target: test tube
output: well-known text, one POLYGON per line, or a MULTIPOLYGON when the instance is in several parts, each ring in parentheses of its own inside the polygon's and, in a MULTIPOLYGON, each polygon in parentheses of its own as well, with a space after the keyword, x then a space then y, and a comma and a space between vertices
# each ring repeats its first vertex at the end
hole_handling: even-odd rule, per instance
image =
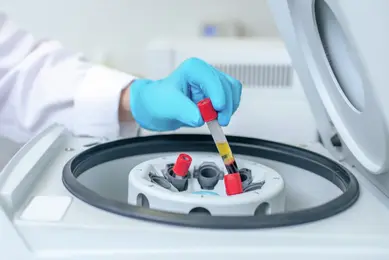
POLYGON ((182 153, 177 157, 176 162, 173 167, 172 170, 174 173, 176 178, 177 178, 181 179, 186 177, 189 169, 192 162, 192 158, 187 154, 182 153))
POLYGON ((188 172, 192 162, 192 158, 187 154, 179 154, 173 167, 167 169, 168 171, 167 177, 169 181, 179 192, 184 191, 187 189, 188 185, 188 172))
POLYGON ((217 119, 218 114, 214 108, 210 99, 208 98, 199 101, 197 105, 204 121, 207 125, 220 155, 227 171, 227 173, 224 177, 224 181, 227 195, 231 195, 238 194, 243 192, 242 184, 238 167, 226 137, 217 119))

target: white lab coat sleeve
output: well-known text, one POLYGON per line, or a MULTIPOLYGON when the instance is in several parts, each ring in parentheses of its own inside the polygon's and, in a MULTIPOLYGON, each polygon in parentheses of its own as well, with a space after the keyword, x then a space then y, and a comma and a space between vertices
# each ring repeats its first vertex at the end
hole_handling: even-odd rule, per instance
MULTIPOLYGON (((19 142, 24 142, 43 129, 53 124, 62 124, 77 135, 85 135, 111 138, 120 136, 121 128, 119 124, 118 115, 119 102, 121 91, 133 81, 134 77, 125 73, 99 65, 93 65, 84 60, 82 56, 65 48, 59 43, 55 41, 37 40, 29 33, 19 28, 4 15, 0 13, 0 134, 19 142)), ((132 129, 127 125, 125 129, 132 129)))

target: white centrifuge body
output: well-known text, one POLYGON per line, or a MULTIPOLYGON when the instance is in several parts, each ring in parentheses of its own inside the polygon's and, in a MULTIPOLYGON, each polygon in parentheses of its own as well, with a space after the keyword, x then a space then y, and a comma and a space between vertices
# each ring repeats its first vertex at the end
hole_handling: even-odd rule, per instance
MULTIPOLYGON (((166 259, 178 258, 189 259, 264 259, 279 260, 284 259, 349 260, 379 260, 389 259, 389 178, 388 133, 389 111, 386 64, 389 59, 389 37, 386 33, 389 23, 389 2, 384 0, 370 1, 300 0, 270 0, 270 6, 311 105, 323 143, 304 144, 304 148, 336 160, 351 172, 359 182, 360 195, 357 201, 348 209, 328 218, 299 225, 262 229, 213 229, 195 228, 167 225, 120 216, 97 208, 72 195, 62 183, 63 168, 74 156, 87 149, 100 140, 74 137, 60 127, 52 127, 41 133, 23 147, 0 174, 0 237, 1 259, 45 259, 87 260, 166 259)), ((257 160, 275 170, 283 177, 286 187, 286 210, 297 210, 317 206, 338 196, 340 191, 328 182, 302 170, 269 160, 257 160)), ((118 196, 127 200, 128 171, 143 161, 163 156, 157 154, 144 157, 132 158, 131 162, 120 161, 101 165, 99 172, 84 174, 79 180, 86 186, 92 186, 106 197, 118 196)), ((202 153, 192 153, 199 156, 206 156, 202 153)))

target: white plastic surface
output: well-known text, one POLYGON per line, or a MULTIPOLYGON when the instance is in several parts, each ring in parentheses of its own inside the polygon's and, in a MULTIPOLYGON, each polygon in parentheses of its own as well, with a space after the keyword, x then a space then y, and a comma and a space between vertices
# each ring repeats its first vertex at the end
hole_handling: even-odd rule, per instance
MULTIPOLYGON (((334 153, 339 152, 346 157, 349 150, 355 159, 369 172, 373 174, 379 174, 389 172, 389 137, 388 133, 389 115, 389 92, 387 76, 387 66, 389 59, 389 36, 386 31, 389 26, 389 1, 381 0, 376 1, 330 0, 308 0, 304 1, 294 0, 271 0, 268 1, 295 68, 309 100, 321 134, 328 149, 334 150, 329 141, 334 133, 338 132, 343 142, 343 149, 334 153)), ((345 158, 351 162, 352 158, 345 158)))
POLYGON ((233 216, 252 216, 256 214, 266 214, 282 212, 285 210, 285 202, 284 183, 282 177, 274 170, 262 164, 241 159, 237 162, 240 168, 246 168, 251 170, 252 178, 252 183, 257 183, 264 182, 264 185, 259 189, 232 196, 226 196, 224 182, 221 178, 212 190, 202 189, 197 178, 193 177, 195 170, 205 162, 212 162, 226 174, 223 163, 219 155, 208 156, 203 156, 199 155, 191 156, 193 160, 189 171, 191 176, 188 179, 188 188, 183 192, 172 191, 152 182, 149 177, 150 172, 158 176, 164 176, 163 172, 167 164, 175 163, 178 154, 170 156, 154 159, 141 163, 132 169, 129 176, 128 202, 136 206, 140 194, 146 198, 148 202, 148 207, 155 209, 180 213, 189 214, 193 209, 200 208, 204 209, 214 216, 220 215, 233 216), (210 193, 211 191, 212 195, 206 195, 210 193))
POLYGON ((68 196, 36 196, 29 202, 27 206, 21 214, 20 219, 30 221, 47 222, 53 222, 60 221, 64 216, 71 203, 72 198, 68 196))
MULTIPOLYGON (((308 260, 312 259, 319 260, 389 260, 389 210, 387 198, 359 173, 350 167, 360 183, 361 194, 357 203, 348 210, 330 218, 312 223, 290 227, 259 230, 206 230, 167 226, 118 216, 95 208, 71 195, 62 184, 62 167, 71 158, 86 148, 93 140, 86 138, 73 138, 65 133, 58 135, 61 131, 57 128, 50 130, 33 142, 34 146, 26 146, 10 165, 16 165, 24 158, 37 155, 33 147, 46 146, 50 147, 37 159, 30 162, 41 167, 25 169, 23 181, 30 187, 25 193, 19 192, 25 188, 16 184, 11 192, 14 200, 22 203, 4 204, 7 194, 3 193, 2 187, 5 182, 12 182, 13 177, 12 167, 1 173, 0 184, 0 245, 1 259, 52 260, 117 260, 134 259, 151 260, 156 258, 164 260, 178 258, 191 260, 206 259, 222 260, 231 259, 251 260, 258 258, 269 260, 297 259, 308 260), (41 196, 57 198, 63 196, 72 198, 70 205, 60 220, 54 221, 21 219, 22 214, 29 205, 32 198, 41 196)), ((287 196, 287 211, 322 204, 328 199, 335 197, 339 192, 334 186, 310 173, 282 164, 264 160, 259 161, 265 165, 269 165, 282 175, 285 181, 287 196)), ((114 161, 85 173, 81 181, 87 187, 92 187, 108 197, 127 187, 128 169, 141 162, 153 158, 158 158, 162 155, 149 155, 125 161, 114 161)), ((312 144, 307 148, 328 156, 326 150, 318 144, 312 144)), ((126 200, 126 189, 122 199, 126 200)), ((46 209, 50 210, 48 202, 46 209)))

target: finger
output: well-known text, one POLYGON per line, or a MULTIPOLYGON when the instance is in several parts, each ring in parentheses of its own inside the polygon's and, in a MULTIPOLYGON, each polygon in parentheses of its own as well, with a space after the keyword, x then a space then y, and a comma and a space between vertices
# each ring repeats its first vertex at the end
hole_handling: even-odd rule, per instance
POLYGON ((167 118, 171 120, 176 120, 182 123, 183 125, 193 127, 198 127, 203 126, 204 122, 201 115, 199 110, 196 104, 182 92, 178 90, 176 90, 169 93, 171 102, 167 103, 165 107, 164 113, 167 118))
POLYGON ((187 88, 191 89, 190 90, 190 95, 186 95, 191 97, 190 98, 193 102, 197 104, 197 103, 206 98, 206 97, 201 88, 199 87, 193 87, 193 83, 192 85, 188 83, 187 88))
POLYGON ((233 111, 234 104, 233 103, 233 94, 230 81, 227 78, 220 74, 220 79, 222 82, 224 89, 226 97, 226 105, 225 109, 224 109, 218 113, 218 120, 220 125, 223 126, 227 126, 230 122, 233 111))
POLYGON ((242 83, 238 80, 227 74, 221 71, 220 72, 223 76, 227 78, 231 85, 232 94, 233 108, 233 113, 236 111, 240 104, 242 91, 242 83))
POLYGON ((224 110, 226 106, 226 100, 225 91, 222 84, 218 74, 213 68, 212 66, 201 60, 196 58, 192 58, 183 62, 181 69, 183 69, 187 80, 189 84, 199 87, 204 92, 205 96, 210 98, 215 110, 220 111, 224 110))

